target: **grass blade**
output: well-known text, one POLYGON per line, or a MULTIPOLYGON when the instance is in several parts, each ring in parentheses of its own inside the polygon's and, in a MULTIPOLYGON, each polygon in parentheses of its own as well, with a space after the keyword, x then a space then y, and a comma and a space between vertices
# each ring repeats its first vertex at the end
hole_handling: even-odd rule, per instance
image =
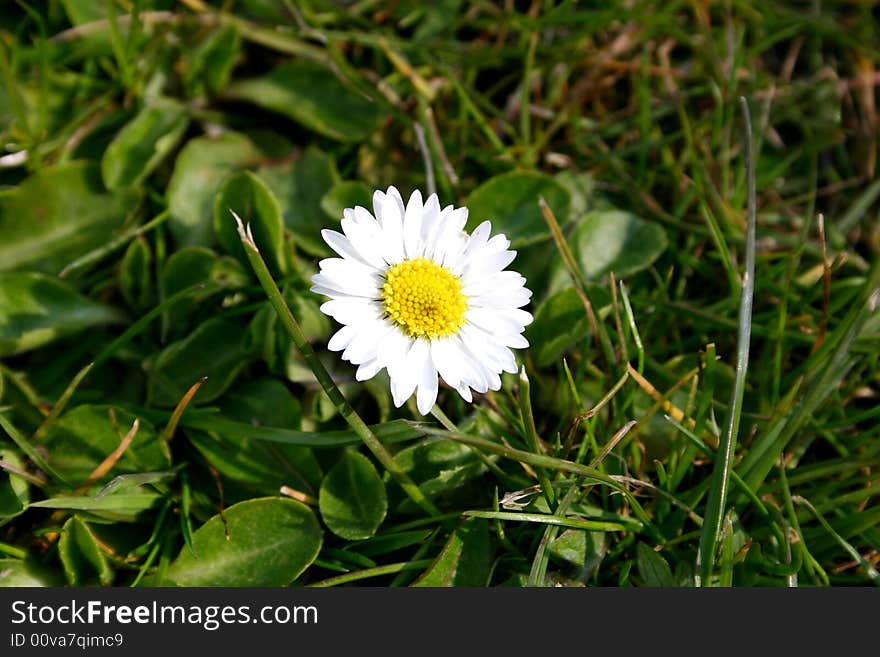
POLYGON ((80 384, 90 371, 95 363, 89 363, 76 374, 40 426, 38 427, 33 436, 33 442, 40 443, 50 427, 62 413, 70 399, 80 384))
POLYGON ((22 452, 28 456, 34 464, 57 481, 65 481, 48 463, 26 438, 12 423, 3 412, 0 412, 0 425, 22 452))
MULTIPOLYGON (((520 372, 520 408, 524 430, 530 449, 537 454, 541 454, 540 440, 537 434, 531 402, 530 393, 530 381, 523 365, 520 372)), ((551 481, 544 470, 540 468, 536 471, 544 495, 551 508, 555 505, 555 494, 551 481)))
MULTIPOLYGON (((607 521, 601 521, 556 515, 551 515, 536 513, 494 512, 474 510, 475 511, 463 511, 464 515, 470 517, 508 521, 527 522, 592 531, 613 532, 630 530, 633 526, 607 521)), ((641 527, 639 522, 636 527, 641 527)))
POLYGON ((840 546, 856 561, 862 566, 875 585, 880 586, 880 572, 869 562, 844 538, 831 526, 825 518, 809 501, 802 497, 798 496, 793 496, 793 502, 807 507, 817 519, 822 527, 832 536, 836 543, 840 546))
POLYGON ((754 155, 752 151, 752 138, 751 121, 747 101, 741 96, 744 124, 744 134, 748 192, 745 267, 740 302, 737 338, 737 355, 735 376, 726 431, 721 436, 717 458, 714 465, 712 482, 704 516, 704 522, 697 560, 697 585, 708 585, 711 576, 716 548, 725 511, 730 473, 733 466, 733 459, 741 416, 746 376, 748 370, 755 269, 756 233, 756 200, 754 155))

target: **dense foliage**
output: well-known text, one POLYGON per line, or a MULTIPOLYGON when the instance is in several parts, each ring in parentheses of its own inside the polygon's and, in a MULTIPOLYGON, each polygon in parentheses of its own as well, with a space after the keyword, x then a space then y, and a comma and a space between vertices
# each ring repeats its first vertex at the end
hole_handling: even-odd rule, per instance
POLYGON ((546 585, 831 585, 880 583, 880 479, 880 256, 877 95, 880 15, 871 3, 825 2, 359 2, 236 0, 30 0, 0 9, 0 186, 0 585, 546 585), (335 327, 309 288, 318 260, 331 254, 319 231, 338 226, 344 208, 371 204, 372 190, 437 190, 442 203, 469 206, 469 230, 487 218, 511 239, 533 295, 522 375, 504 375, 502 389, 467 402, 441 385, 438 419, 392 404, 385 373, 363 384, 326 344, 335 327), (351 404, 437 509, 436 515, 415 504, 346 423, 291 340, 246 257, 230 209, 251 224, 263 258, 310 343, 351 404), (751 108, 758 198, 756 277, 744 277, 747 181, 741 95, 751 108), (716 457, 734 418, 740 423, 730 464, 716 457), (744 294, 755 301, 751 318, 738 311, 744 294), (736 351, 751 334, 747 370, 736 351), (745 384, 741 407, 733 391, 738 375, 745 384), (726 477, 726 505, 714 509, 726 477))

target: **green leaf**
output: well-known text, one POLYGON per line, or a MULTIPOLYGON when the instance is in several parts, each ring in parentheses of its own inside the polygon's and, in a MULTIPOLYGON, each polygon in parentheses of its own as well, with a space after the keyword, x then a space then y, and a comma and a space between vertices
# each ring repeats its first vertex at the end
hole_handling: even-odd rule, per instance
POLYGON ((198 283, 211 283, 232 289, 238 289, 248 284, 250 280, 245 271, 236 260, 220 255, 210 249, 203 247, 187 247, 177 251, 170 256, 163 269, 162 275, 163 291, 166 297, 198 283))
POLYGON ((221 317, 209 320, 202 324, 186 338, 173 343, 157 354, 149 369, 148 396, 152 404, 167 407, 175 406, 192 385, 204 377, 208 377, 192 401, 193 405, 207 403, 219 397, 232 383, 240 372, 248 363, 249 358, 242 345, 243 328, 238 324, 221 317))
POLYGON ((275 166, 265 166, 258 169, 258 174, 274 193, 281 209, 284 223, 297 246, 312 255, 321 256, 331 253, 319 233, 324 228, 337 226, 342 216, 333 217, 333 224, 322 208, 322 199, 339 182, 339 175, 332 157, 314 147, 308 147, 298 160, 275 166))
POLYGON ((62 578, 57 574, 30 560, 22 560, 10 558, 0 558, 0 588, 27 587, 56 587, 62 584, 62 578))
POLYGON ((241 490, 237 499, 245 499, 256 496, 277 494, 281 486, 285 485, 312 495, 316 495, 323 473, 319 463, 309 448, 260 442, 246 438, 234 437, 214 432, 188 431, 188 440, 223 477, 238 484, 241 490))
POLYGON ((119 278, 119 285, 120 291, 130 307, 136 311, 144 312, 150 309, 154 300, 154 275, 152 251, 147 240, 139 236, 131 242, 125 253, 120 267, 119 278))
MULTIPOLYGON (((50 427, 43 442, 48 455, 48 461, 67 481, 78 484, 86 480, 98 465, 119 446, 121 440, 132 426, 135 416, 125 410, 107 405, 80 405, 65 412, 50 427), (111 408, 115 417, 115 425, 111 418, 111 408)), ((153 426, 143 418, 139 418, 139 428, 131 443, 112 469, 101 481, 105 481, 119 474, 167 469, 171 462, 159 441, 159 437, 153 426)))
MULTIPOLYGON (((532 346, 531 353, 537 365, 546 366, 556 361, 563 352, 590 334, 590 326, 583 303, 574 287, 570 287, 545 300, 537 309, 533 323, 527 327, 525 335, 532 346), (559 327, 566 327, 563 332, 559 327)), ((610 293, 603 287, 590 284, 590 293, 597 306, 593 311, 599 315, 600 310, 611 303, 610 293)))
MULTIPOLYGON (((284 296, 285 300, 296 317, 305 336, 310 341, 325 341, 333 326, 327 315, 320 311, 321 302, 315 300, 315 296, 310 293, 305 295, 292 288, 284 296)), ((279 327, 279 331, 284 330, 279 327)))
POLYGON ((73 26, 100 20, 106 17, 106 3, 101 0, 61 0, 61 3, 73 26))
POLYGON ((514 171, 494 177, 472 192, 467 201, 469 212, 467 230, 471 231, 484 221, 491 221, 493 234, 504 233, 515 248, 550 237, 549 230, 539 207, 539 198, 543 197, 558 218, 568 216, 571 200, 569 191, 551 177, 540 173, 514 171))
POLYGON ((372 192, 367 185, 359 181, 342 181, 335 184, 322 198, 320 203, 321 207, 326 214, 337 221, 341 220, 345 209, 360 206, 367 208, 372 212, 372 192))
POLYGON ((350 544, 345 548, 345 552, 358 554, 367 557, 375 557, 394 552, 411 546, 423 544, 434 533, 430 528, 388 533, 384 533, 364 541, 350 544))
MULTIPOLYGON (((568 217, 568 221, 574 221, 582 217, 588 210, 594 195, 595 185, 595 180, 589 173, 577 172, 566 169, 553 176, 555 180, 569 191, 571 199, 568 217)), ((558 217, 557 217, 564 226, 566 217, 558 217)))
POLYGON ((613 271, 618 280, 630 276, 651 266, 667 247, 666 233, 661 226, 647 222, 628 212, 617 210, 597 210, 587 214, 583 217, 569 240, 574 254, 584 276, 588 279, 600 279, 613 271))
POLYGON ((216 29, 198 43, 195 48, 186 51, 183 59, 185 66, 183 79, 192 94, 196 95, 205 90, 215 93, 223 89, 228 83, 229 77, 240 52, 241 39, 236 29, 232 26, 226 25, 216 29))
POLYGON ((288 586, 317 558, 323 540, 320 526, 314 514, 308 507, 291 499, 268 497, 249 500, 233 505, 224 512, 226 526, 219 515, 214 516, 193 534, 193 544, 198 558, 185 546, 167 570, 167 579, 180 586, 288 586))
POLYGON ((676 587, 676 580, 666 560, 652 548, 641 542, 637 543, 637 567, 639 575, 643 582, 644 586, 653 587, 676 587))
MULTIPOLYGON (((486 466, 473 449, 456 441, 445 439, 438 439, 408 447, 395 454, 395 460, 399 468, 417 483, 426 496, 433 500, 442 496, 448 497, 464 488, 469 482, 481 476, 486 470, 486 466)), ((391 498, 399 511, 414 509, 413 503, 408 499, 396 494, 391 498)), ((384 477, 386 482, 390 482, 390 476, 386 473, 384 477)), ((473 499, 470 495, 469 503, 473 503, 473 499)))
POLYGON ((226 396, 221 403, 224 417, 253 426, 272 426, 299 429, 301 421, 301 409, 299 400, 293 396, 287 386, 281 380, 266 377, 249 381, 237 387, 226 396))
POLYGON ((273 194, 259 177, 247 170, 231 175, 226 181, 215 199, 214 208, 214 230, 218 241, 228 253, 237 257, 242 263, 247 263, 247 258, 239 236, 232 212, 236 213, 245 225, 250 227, 257 245, 271 271, 276 275, 286 273, 287 263, 285 256, 284 229, 280 207, 273 194))
MULTIPOLYGON (((210 249, 203 247, 187 247, 177 251, 170 256, 162 269, 161 280, 163 295, 166 299, 179 292, 194 285, 211 283, 229 289, 240 289, 250 282, 249 276, 240 263, 229 256, 220 256, 210 249)), ((189 325, 188 319, 195 310, 192 299, 186 298, 172 304, 166 311, 167 325, 171 327, 185 327, 189 325)))
POLYGON ((88 511, 115 520, 133 520, 138 514, 151 508, 164 497, 160 494, 146 490, 134 493, 119 493, 98 498, 87 496, 58 496, 31 503, 28 508, 37 508, 60 509, 80 511, 88 511))
POLYGON ((167 192, 170 215, 168 225, 179 246, 210 246, 212 239, 212 222, 214 198, 228 175, 233 172, 257 163, 261 157, 261 152, 245 135, 227 131, 218 137, 199 137, 189 140, 177 158, 167 192))
POLYGON ((65 282, 43 274, 33 272, 23 273, 0 273, 0 356, 19 353, 41 347, 61 337, 71 335, 90 327, 123 321, 123 316, 119 311, 91 300, 81 295, 65 282))
POLYGON ((344 142, 365 140, 377 127, 382 115, 381 109, 375 101, 370 100, 342 82, 327 68, 311 62, 299 60, 290 60, 263 77, 234 83, 225 90, 224 94, 226 98, 249 102, 271 111, 287 116, 319 134, 344 142))
POLYGON ((548 545, 548 552, 550 556, 559 561, 569 564, 578 568, 586 575, 596 567, 603 558, 605 550, 605 533, 572 529, 567 529, 548 545))
POLYGON ((159 99, 141 110, 132 120, 123 127, 106 149, 102 158, 101 167, 104 182, 108 189, 116 189, 136 185, 145 179, 177 145, 187 128, 189 120, 186 110, 180 103, 170 99, 159 99))
MULTIPOLYGON (((9 471, 4 470, 0 472, 0 525, 21 513, 26 507, 30 499, 29 485, 27 481, 9 471)), ((0 460, 22 470, 25 469, 24 462, 15 450, 3 447, 0 451, 0 460)))
POLYGON ((37 502, 32 502, 27 508, 46 509, 62 509, 66 511, 76 511, 85 518, 101 523, 136 522, 142 514, 156 506, 164 498, 160 494, 143 489, 135 493, 120 493, 97 498, 85 496, 61 495, 37 502))
POLYGON ((263 441, 251 437, 250 432, 257 428, 284 427, 293 431, 300 426, 301 409, 298 401, 281 381, 269 378, 261 378, 239 385, 219 402, 223 418, 233 422, 235 430, 225 431, 223 426, 213 428, 207 432, 189 431, 190 440, 222 474, 261 494, 276 494, 283 484, 314 494, 320 485, 323 472, 311 449, 303 446, 263 441))
POLYGON ((483 519, 467 519, 460 524, 450 537, 441 552, 430 567, 413 585, 421 587, 486 586, 489 574, 489 545, 488 522, 483 519))
POLYGON ((342 538, 353 540, 365 539, 372 536, 384 520, 387 510, 387 498, 383 482, 371 461, 358 452, 347 450, 333 468, 327 473, 320 487, 319 507, 323 521, 332 532, 342 538))
POLYGON ((56 274, 72 260, 104 244, 116 229, 120 227, 139 199, 139 193, 131 189, 108 192, 104 189, 97 164, 83 161, 74 161, 43 169, 26 179, 16 187, 0 192, 0 272, 26 267, 56 274))
POLYGON ((108 563, 88 525, 77 517, 73 516, 63 526, 58 545, 58 551, 68 583, 73 586, 85 586, 97 583, 107 587, 112 583, 114 572, 108 563))
POLYGON ((289 357, 289 348, 290 340, 284 340, 284 336, 278 329, 278 315, 267 301, 254 313, 249 323, 243 339, 243 346, 247 353, 253 356, 261 358, 268 366, 270 371, 274 373, 283 372, 289 357))
POLYGON ((98 491, 94 496, 95 501, 103 497, 110 494, 116 494, 120 491, 174 478, 186 464, 181 463, 167 470, 119 475, 115 477, 98 491))

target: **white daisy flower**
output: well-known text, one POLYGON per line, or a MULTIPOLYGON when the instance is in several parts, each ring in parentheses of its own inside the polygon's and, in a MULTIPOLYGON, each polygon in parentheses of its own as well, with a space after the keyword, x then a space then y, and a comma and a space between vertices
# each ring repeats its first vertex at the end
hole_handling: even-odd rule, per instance
POLYGON ((468 208, 441 207, 434 193, 423 203, 421 192, 415 190, 405 206, 398 189, 390 186, 386 193, 377 190, 372 198, 375 216, 362 206, 345 210, 341 225, 343 233, 324 229, 321 236, 340 257, 321 260, 319 273, 312 277, 313 291, 331 298, 320 309, 344 326, 330 338, 328 347, 358 367, 355 378, 360 381, 370 379, 385 367, 389 373, 392 396, 397 408, 416 392, 417 407, 423 415, 431 411, 438 395, 438 374, 468 402, 472 401, 471 389, 480 393, 501 388, 500 372, 516 373, 518 368, 511 349, 529 346, 521 332, 534 318, 523 309, 533 293, 524 286, 526 279, 515 271, 504 271, 516 255, 503 233, 490 238, 491 223, 485 220, 469 236, 464 230, 468 215, 468 208))

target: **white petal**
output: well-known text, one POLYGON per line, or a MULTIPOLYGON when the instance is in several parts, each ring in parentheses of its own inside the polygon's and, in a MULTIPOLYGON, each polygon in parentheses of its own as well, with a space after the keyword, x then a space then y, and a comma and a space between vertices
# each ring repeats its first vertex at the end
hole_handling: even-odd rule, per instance
POLYGON ((357 325, 345 325, 332 336, 328 343, 328 349, 331 351, 341 351, 347 347, 356 334, 357 329, 357 325))
POLYGON ((332 279, 320 273, 315 275, 311 278, 314 285, 309 289, 316 293, 335 298, 353 298, 358 297, 367 300, 375 299, 378 295, 378 289, 368 281, 361 281, 356 284, 350 284, 346 281, 338 279, 332 279))
POLYGON ((501 386, 501 381, 500 377, 496 372, 492 371, 488 371, 489 375, 490 375, 489 379, 488 389, 495 391, 500 390, 501 386))
POLYGON ((491 229, 491 223, 487 220, 478 225, 471 234, 468 242, 467 253, 472 253, 481 248, 488 242, 491 229))
POLYGON ((328 258, 319 262, 320 273, 313 276, 312 282, 319 285, 351 294, 361 296, 377 297, 382 283, 382 278, 377 270, 354 260, 338 258, 328 258))
POLYGON ((514 334, 498 337, 497 338, 501 343, 508 347, 515 348, 527 348, 529 344, 528 340, 520 334, 514 334))
POLYGON ((454 336, 455 344, 457 349, 461 356, 459 362, 462 367, 462 372, 461 379, 463 384, 466 384, 478 392, 484 393, 488 389, 489 379, 489 373, 486 367, 474 353, 464 343, 459 336, 454 336))
POLYGON ((464 292, 468 298, 468 306, 473 307, 490 308, 497 309, 518 308, 528 304, 531 300, 532 292, 524 288, 515 291, 502 291, 488 292, 478 295, 470 295, 464 292))
POLYGON ((393 371, 389 368, 390 385, 394 404, 398 408, 410 398, 414 392, 418 381, 406 367, 398 367, 393 371))
POLYGON ((491 229, 491 225, 489 221, 485 221, 477 226, 461 247, 457 253, 453 254, 447 254, 444 260, 448 263, 447 265, 455 274, 461 274, 473 254, 481 250, 487 243, 491 229))
POLYGON ((379 231, 380 227, 377 220, 367 209, 362 206, 356 206, 353 210, 353 217, 356 224, 374 234, 379 231))
POLYGON ((359 207, 352 210, 346 209, 341 224, 342 229, 352 245, 364 261, 379 269, 385 269, 385 263, 381 256, 383 252, 383 233, 375 219, 363 208, 359 207))
POLYGON ((460 235, 466 240, 466 236, 462 230, 467 217, 467 208, 456 209, 451 204, 442 209, 439 213, 433 235, 430 239, 430 247, 432 255, 436 261, 441 262, 445 256, 448 246, 454 244, 453 236, 460 235))
POLYGON ((512 373, 516 373, 518 369, 514 356, 510 349, 497 341, 493 336, 483 331, 472 324, 467 324, 460 329, 459 334, 462 341, 472 353, 476 354, 477 358, 494 377, 499 372, 504 371, 512 373))
POLYGON ((443 253, 443 248, 445 245, 444 237, 449 230, 451 225, 449 219, 453 210, 453 206, 449 205, 439 211, 430 231, 425 233, 423 253, 425 257, 433 259, 437 263, 442 265, 443 253))
POLYGON ((500 271, 488 276, 477 279, 470 282, 462 289, 463 293, 469 296, 475 296, 491 292, 496 292, 500 291, 509 292, 514 292, 524 288, 526 281, 525 277, 514 271, 500 271))
POLYGON ((333 230, 327 229, 322 229, 321 235, 325 242, 339 255, 344 258, 348 258, 360 260, 358 253, 351 244, 348 238, 343 234, 333 230))
POLYGON ((329 297, 332 299, 353 299, 357 298, 368 299, 372 299, 374 295, 363 295, 361 296, 349 294, 348 292, 343 292, 320 285, 314 285, 310 287, 310 291, 314 292, 321 295, 329 297))
POLYGON ((384 224, 385 218, 383 212, 385 201, 385 194, 380 190, 375 190, 372 198, 373 202, 373 213, 380 226, 384 228, 384 224))
POLYGON ((455 274, 460 275, 463 264, 463 254, 466 247, 468 238, 463 231, 459 231, 445 237, 445 252, 442 257, 442 264, 455 274))
POLYGON ((435 404, 438 392, 438 373, 428 357, 422 365, 421 375, 417 391, 417 408, 422 415, 427 415, 431 410, 435 404))
MULTIPOLYGON (((401 227, 405 210, 405 205, 398 189, 391 185, 386 192, 386 198, 394 202, 394 206, 397 210, 397 217, 400 219, 401 227)), ((384 205, 383 210, 387 211, 384 205)))
POLYGON ((332 317, 341 324, 352 324, 370 320, 377 319, 382 315, 381 307, 377 303, 364 299, 350 300, 352 299, 335 299, 321 304, 320 311, 332 317))
POLYGON ((462 356, 459 350, 455 345, 455 340, 450 338, 445 338, 432 341, 431 346, 431 351, 432 363, 447 384, 454 388, 459 386, 462 378, 462 373, 465 368, 461 361, 462 356))
POLYGON ((438 198, 436 194, 431 194, 425 202, 422 211, 422 221, 420 234, 421 254, 430 258, 430 256, 426 251, 426 247, 433 242, 440 227, 440 208, 438 198))
POLYGON ((358 365, 377 358, 377 344, 392 327, 385 321, 381 319, 372 321, 359 324, 357 333, 343 353, 341 358, 358 365))
POLYGON ((450 204, 440 212, 439 226, 431 246, 432 259, 445 266, 449 266, 448 261, 451 261, 460 254, 467 242, 467 237, 463 230, 467 220, 467 208, 454 209, 450 204))
POLYGON ((529 313, 515 308, 496 308, 490 309, 472 306, 464 313, 467 320, 482 328, 491 335, 508 335, 522 332, 525 326, 532 322, 532 317, 529 313))
POLYGON ((357 245, 353 244, 350 239, 343 234, 329 229, 325 229, 320 232, 324 240, 334 251, 345 259, 349 259, 376 269, 384 270, 386 264, 379 253, 374 250, 374 240, 361 243, 357 245))
POLYGON ((354 279, 362 277, 367 277, 375 282, 379 282, 380 271, 373 267, 363 263, 359 260, 340 258, 326 258, 318 262, 321 273, 334 277, 340 277, 344 279, 354 279))
POLYGON ((389 374, 391 378, 392 395, 397 407, 401 406, 414 392, 421 379, 423 371, 429 364, 429 346, 427 340, 414 340, 404 360, 395 364, 393 368, 389 368, 389 374))
POLYGON ((396 326, 377 343, 377 357, 380 362, 388 368, 389 374, 404 361, 407 354, 412 345, 413 339, 406 335, 396 326))
POLYGON ((516 255, 516 251, 505 250, 497 253, 482 253, 469 259, 462 272, 462 279, 465 284, 470 284, 475 280, 499 272, 509 265, 514 259, 516 255))
POLYGON ((473 402, 471 391, 467 384, 462 384, 456 387, 457 391, 464 400, 469 403, 473 402))
POLYGON ((393 187, 389 187, 387 194, 383 195, 379 192, 374 193, 374 206, 382 228, 382 238, 381 242, 383 258, 390 264, 396 264, 404 260, 405 256, 403 248, 403 219, 404 209, 403 202, 398 191, 393 187), (381 195, 380 208, 376 207, 377 198, 381 195))
POLYGON ((376 375, 384 366, 377 359, 373 359, 362 364, 357 369, 355 377, 357 381, 364 381, 369 379, 376 375))
POLYGON ((403 226, 404 250, 408 259, 413 259, 421 256, 421 235, 423 206, 421 194, 419 190, 415 190, 412 194, 407 204, 404 217, 403 226))

